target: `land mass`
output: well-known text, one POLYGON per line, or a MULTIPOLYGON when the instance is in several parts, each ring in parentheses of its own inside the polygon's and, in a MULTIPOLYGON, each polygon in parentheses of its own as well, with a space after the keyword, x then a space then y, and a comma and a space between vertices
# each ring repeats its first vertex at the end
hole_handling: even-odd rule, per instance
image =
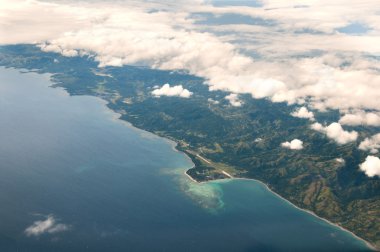
MULTIPOLYGON (((273 103, 265 99, 254 99, 248 95, 241 96, 244 105, 240 107, 232 107, 224 97, 229 94, 221 91, 209 91, 204 80, 181 71, 163 71, 134 66, 97 68, 97 63, 88 57, 64 57, 58 54, 43 52, 33 45, 0 46, 0 65, 44 73, 50 73, 55 86, 64 88, 72 95, 90 95, 100 97, 108 102, 108 107, 120 114, 120 118, 131 123, 136 127, 149 131, 177 142, 177 149, 184 152, 191 158, 195 166, 186 173, 198 182, 231 177, 257 179, 267 184, 270 189, 297 206, 313 212, 319 216, 339 225, 368 241, 376 247, 380 249, 380 179, 376 177, 369 178, 357 168, 369 154, 357 149, 359 142, 365 138, 379 132, 380 127, 351 127, 350 130, 359 130, 360 134, 357 141, 340 146, 322 134, 310 129, 310 121, 290 116, 295 107, 282 103, 273 103), (182 85, 194 93, 190 98, 172 97, 162 96, 158 98, 152 95, 153 86, 161 86, 166 83, 173 85, 182 85), (281 143, 297 138, 304 142, 303 150, 290 150, 281 147, 281 143), (336 158, 342 158, 345 162, 339 162, 336 158)), ((316 121, 330 123, 339 120, 339 111, 316 113, 316 121)))

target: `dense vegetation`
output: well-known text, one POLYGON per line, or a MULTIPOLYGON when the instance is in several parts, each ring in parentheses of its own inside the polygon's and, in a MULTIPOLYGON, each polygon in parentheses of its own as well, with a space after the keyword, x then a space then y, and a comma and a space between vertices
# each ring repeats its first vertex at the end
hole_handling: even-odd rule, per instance
MULTIPOLYGON (((255 178, 267 183, 270 188, 292 202, 342 226, 380 247, 380 181, 378 177, 369 178, 357 168, 368 154, 357 149, 358 143, 366 137, 379 132, 380 128, 359 128, 360 136, 357 142, 341 145, 310 129, 310 121, 289 116, 295 107, 280 103, 273 103, 263 99, 253 99, 247 95, 240 98, 245 102, 242 107, 232 107, 224 98, 228 93, 219 91, 211 93, 201 79, 179 71, 172 72, 155 70, 134 66, 97 68, 97 63, 85 57, 66 58, 54 53, 44 53, 32 45, 0 46, 0 65, 37 71, 41 73, 52 73, 52 79, 56 86, 63 87, 72 95, 91 95, 101 97, 109 102, 108 107, 121 114, 121 119, 131 122, 135 126, 176 141, 179 149, 187 153, 194 161, 195 167, 187 172, 195 179, 201 181, 226 177, 224 171, 236 177, 255 178), (175 97, 163 97, 157 98, 151 95, 152 87, 166 83, 173 85, 181 84, 195 94, 188 99, 175 97), (283 148, 279 144, 296 138, 301 139, 304 143, 304 149, 296 151, 283 148), (336 158, 343 158, 345 163, 337 162, 336 158), (216 104, 209 101, 209 97, 220 103, 216 104)), ((336 110, 316 115, 318 122, 336 122, 340 115, 336 110)))

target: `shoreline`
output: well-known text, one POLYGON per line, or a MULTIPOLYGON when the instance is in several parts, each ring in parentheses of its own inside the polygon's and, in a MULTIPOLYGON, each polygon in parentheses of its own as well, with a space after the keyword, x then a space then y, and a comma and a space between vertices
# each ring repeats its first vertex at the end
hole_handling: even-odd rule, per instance
POLYGON ((261 181, 256 179, 244 178, 232 178, 232 179, 253 181, 251 180, 253 180, 265 186, 265 188, 282 200, 286 202, 299 210, 300 210, 307 213, 312 215, 317 218, 327 223, 340 229, 341 230, 346 232, 350 234, 357 239, 362 241, 366 244, 368 248, 374 251, 379 251, 371 243, 364 239, 360 237, 351 231, 341 226, 340 225, 329 220, 317 215, 316 213, 310 210, 302 208, 296 205, 280 195, 271 189, 270 189, 268 185, 261 181))
MULTIPOLYGON (((112 113, 111 116, 113 120, 118 120, 125 124, 128 127, 137 130, 141 134, 147 134, 160 138, 165 141, 170 145, 171 145, 173 150, 182 154, 192 163, 192 167, 186 169, 184 173, 192 182, 200 184, 205 183, 226 181, 234 179, 237 180, 246 180, 259 182, 260 184, 264 185, 266 189, 282 200, 288 203, 297 209, 312 215, 317 218, 350 234, 357 239, 363 241, 371 251, 380 251, 380 249, 378 249, 369 242, 353 233, 353 232, 335 223, 317 215, 317 214, 310 210, 304 209, 296 205, 280 195, 271 189, 267 184, 262 181, 256 179, 250 178, 244 178, 234 177, 227 173, 226 175, 224 171, 223 172, 224 175, 228 176, 228 178, 217 179, 206 181, 197 181, 186 172, 195 167, 195 165, 190 157, 183 151, 178 149, 178 143, 174 140, 167 137, 158 135, 145 129, 137 127, 130 122, 126 120, 121 119, 121 114, 115 111, 108 106, 109 102, 105 99, 101 97, 92 95, 85 95, 89 97, 94 97, 99 100, 106 109, 112 113)), ((75 94, 71 94, 68 90, 63 87, 60 87, 59 84, 52 79, 51 78, 53 74, 47 73, 49 80, 52 84, 48 86, 50 88, 61 89, 70 96, 75 96, 75 94)), ((34 70, 26 69, 26 72, 30 72, 40 74, 44 74, 34 70)), ((13 69, 18 70, 22 73, 23 68, 21 70, 14 67, 8 67, 13 69)))
MULTIPOLYGON (((192 165, 190 168, 185 168, 184 175, 190 180, 195 183, 200 184, 214 182, 219 182, 231 180, 235 179, 236 180, 242 180, 255 181, 261 184, 269 191, 282 200, 286 202, 299 210, 309 214, 325 222, 330 225, 334 226, 343 231, 348 233, 357 239, 365 243, 368 248, 373 251, 378 251, 380 252, 380 248, 378 249, 368 241, 360 237, 351 231, 343 227, 336 223, 317 215, 316 213, 310 210, 301 208, 271 189, 267 184, 262 181, 256 179, 250 178, 233 177, 233 176, 227 173, 226 175, 224 171, 223 172, 224 175, 228 176, 228 178, 215 179, 206 181, 198 181, 186 172, 191 169, 196 167, 192 160, 190 156, 187 155, 187 153, 179 149, 178 150, 179 143, 175 140, 162 136, 158 135, 153 132, 148 131, 142 128, 135 127, 131 122, 124 120, 119 117, 117 119, 123 122, 126 122, 128 127, 129 127, 145 132, 162 139, 168 143, 172 147, 173 151, 180 153, 186 157, 190 161, 192 165)), ((106 108, 117 114, 120 114, 110 109, 105 103, 106 108)), ((98 97, 102 100, 104 99, 98 97)))
MULTIPOLYGON (((185 168, 183 173, 191 182, 199 184, 203 184, 213 182, 227 182, 231 180, 242 180, 253 181, 257 182, 262 185, 270 192, 280 199, 284 201, 299 210, 306 213, 311 215, 326 223, 352 235, 356 239, 362 241, 367 246, 369 250, 376 251, 380 251, 379 249, 378 249, 368 241, 360 237, 351 231, 343 227, 336 223, 317 215, 316 213, 310 210, 302 208, 296 205, 276 192, 271 189, 267 184, 262 181, 256 179, 250 178, 233 177, 233 176, 224 171, 222 173, 229 177, 227 178, 216 179, 205 181, 198 181, 186 172, 195 167, 195 165, 190 157, 184 152, 178 149, 178 143, 171 139, 157 135, 151 132, 148 132, 158 137, 163 139, 169 143, 172 147, 174 151, 183 154, 193 165, 189 168, 185 168)), ((134 127, 131 123, 130 126, 134 127)))
MULTIPOLYGON (((189 169, 184 172, 184 173, 187 177, 189 179, 193 182, 200 184, 214 182, 219 182, 231 180, 241 180, 254 181, 259 183, 264 186, 267 190, 274 194, 277 197, 294 207, 301 211, 305 212, 327 223, 340 229, 341 230, 350 234, 355 238, 365 243, 368 248, 373 251, 379 251, 379 250, 366 240, 360 237, 351 231, 341 226, 340 225, 322 217, 317 215, 317 214, 310 210, 301 208, 280 195, 274 191, 265 183, 259 180, 250 178, 246 178, 232 177, 232 176, 228 178, 211 180, 207 181, 197 181, 187 173, 189 169)), ((196 166, 194 164, 194 166, 192 168, 196 166)))

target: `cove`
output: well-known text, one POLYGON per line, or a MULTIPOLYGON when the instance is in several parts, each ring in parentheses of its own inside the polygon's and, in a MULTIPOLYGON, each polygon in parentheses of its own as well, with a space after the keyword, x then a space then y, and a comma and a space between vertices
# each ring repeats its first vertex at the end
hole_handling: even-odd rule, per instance
POLYGON ((98 98, 86 96, 70 96, 61 88, 51 88, 50 76, 30 72, 23 73, 16 69, 0 69, 0 251, 365 251, 370 250, 364 242, 345 231, 295 207, 272 193, 261 183, 251 180, 226 180, 199 184, 192 181, 183 173, 192 166, 191 161, 183 154, 174 150, 174 143, 133 127, 118 119, 118 115, 107 108, 105 102, 98 98))

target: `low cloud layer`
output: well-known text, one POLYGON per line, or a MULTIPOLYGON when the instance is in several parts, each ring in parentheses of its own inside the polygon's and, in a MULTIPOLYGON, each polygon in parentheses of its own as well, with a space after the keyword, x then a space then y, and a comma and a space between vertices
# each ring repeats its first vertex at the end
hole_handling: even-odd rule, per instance
POLYGON ((164 96, 175 96, 185 98, 189 98, 193 93, 186 89, 181 85, 172 86, 172 88, 168 83, 166 84, 165 84, 161 87, 153 90, 151 94, 157 97, 164 96))
POLYGON ((370 151, 372 153, 378 153, 378 152, 380 148, 380 133, 369 138, 365 138, 361 143, 360 142, 359 149, 366 151, 370 151))
POLYGON ((345 131, 339 123, 334 122, 327 126, 323 126, 322 124, 318 123, 316 123, 312 124, 311 128, 317 131, 324 133, 328 138, 332 139, 338 143, 339 144, 345 144, 351 142, 356 141, 358 134, 356 131, 345 131))
POLYGON ((380 178, 380 160, 378 157, 374 156, 367 156, 366 160, 360 165, 360 170, 361 170, 369 177, 379 176, 380 178))
POLYGON ((302 141, 298 139, 295 139, 290 142, 288 142, 288 141, 281 144, 282 147, 294 150, 299 150, 303 149, 303 143, 302 141))
MULTIPOLYGON (((265 98, 273 102, 283 102, 301 107, 291 116, 314 120, 314 113, 333 109, 339 111, 342 116, 339 122, 324 126, 318 123, 313 124, 313 128, 323 133, 340 144, 356 141, 358 132, 343 130, 342 125, 380 126, 380 94, 379 90, 380 76, 380 27, 379 4, 377 0, 362 1, 358 0, 345 1, 341 0, 299 1, 295 4, 285 0, 265 0, 257 7, 226 6, 218 7, 207 1, 137 1, 60 1, 50 2, 34 0, 0 0, 0 44, 33 43, 39 46, 43 51, 56 52, 68 57, 91 56, 99 63, 99 67, 130 65, 141 65, 164 70, 182 69, 203 78, 211 91, 220 90, 231 93, 225 97, 233 107, 243 106, 239 94, 249 94, 254 98, 265 98), (360 24, 363 29, 358 32, 349 31, 352 24, 360 24), (222 17, 234 15, 239 22, 232 22, 222 17), (295 8, 299 3, 304 7, 295 8)), ((193 94, 181 86, 166 85, 151 92, 155 96, 175 96, 188 98, 193 94)), ((377 149, 369 146, 374 144, 369 140, 360 148, 373 151, 377 149)))
MULTIPOLYGON (((380 17, 378 13, 378 1, 372 0, 364 2, 357 0, 348 1, 338 0, 332 4, 329 0, 310 1, 302 8, 296 8, 289 1, 265 0, 256 8, 230 6, 218 7, 211 5, 206 1, 197 1, 189 3, 182 1, 174 4, 164 1, 142 1, 137 4, 133 1, 81 1, 64 1, 57 3, 49 3, 37 1, 7 0, 0 0, 0 15, 2 19, 0 30, 0 43, 37 43, 45 51, 61 53, 66 56, 91 55, 99 62, 99 66, 120 66, 130 64, 144 65, 160 69, 184 69, 197 76, 204 77, 211 90, 222 90, 237 94, 247 93, 256 98, 267 98, 275 102, 305 105, 314 110, 338 109, 343 113, 343 117, 340 123, 353 125, 359 123, 370 125, 379 124, 378 120, 372 114, 363 118, 344 116, 347 111, 366 110, 380 113, 380 94, 378 90, 380 62, 375 56, 380 53, 380 17), (263 20, 255 23, 232 23, 225 20, 219 24, 208 22, 207 17, 218 17, 221 21, 224 15, 234 15, 242 20, 263 20), (350 33, 349 26, 354 23, 358 23, 367 28, 359 33, 350 33)), ((299 116, 305 116, 301 110, 299 116)))
POLYGON ((25 234, 28 236, 39 236, 47 233, 52 234, 61 232, 69 230, 69 226, 65 224, 59 223, 57 223, 57 220, 51 215, 50 215, 44 220, 36 221, 30 226, 25 229, 25 234))

